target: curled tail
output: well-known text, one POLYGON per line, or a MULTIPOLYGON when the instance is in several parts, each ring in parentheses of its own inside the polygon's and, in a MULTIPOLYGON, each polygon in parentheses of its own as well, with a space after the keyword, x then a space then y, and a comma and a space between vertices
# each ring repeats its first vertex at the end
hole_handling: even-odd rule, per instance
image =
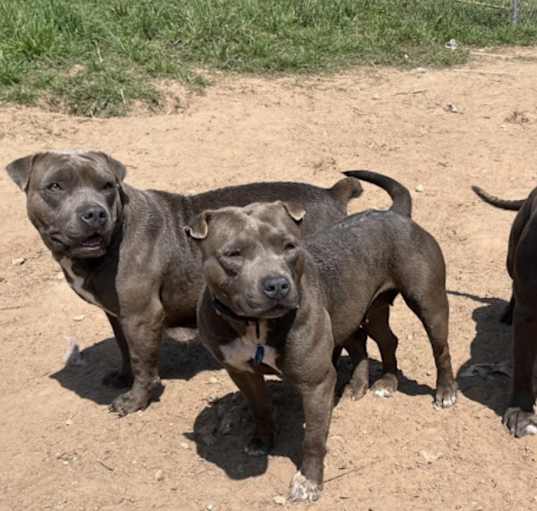
POLYGON ((404 216, 411 217, 412 207, 412 200, 409 190, 397 181, 387 176, 375 172, 364 170, 352 170, 343 172, 347 176, 359 179, 376 185, 384 189, 390 196, 393 202, 390 210, 404 216))
POLYGON ((332 195, 334 197, 346 207, 349 201, 354 198, 358 198, 363 192, 363 189, 359 181, 350 177, 346 177, 348 178, 341 179, 330 188, 329 191, 332 195))
POLYGON ((511 210, 516 211, 520 210, 526 199, 516 200, 505 200, 494 196, 485 191, 481 188, 477 186, 472 186, 472 190, 485 202, 495 207, 507 210, 511 210))

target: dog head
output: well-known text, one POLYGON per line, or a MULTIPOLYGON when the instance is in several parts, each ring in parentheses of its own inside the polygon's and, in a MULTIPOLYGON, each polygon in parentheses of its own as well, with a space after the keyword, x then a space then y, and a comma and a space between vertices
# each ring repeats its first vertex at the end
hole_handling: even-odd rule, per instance
POLYGON ((190 226, 185 227, 185 231, 200 244, 203 258, 203 266, 206 282, 211 295, 239 316, 267 319, 281 317, 300 305, 299 287, 304 265, 304 254, 301 244, 302 236, 300 224, 305 214, 303 207, 288 203, 277 202, 273 203, 255 203, 242 208, 229 207, 216 210, 208 210, 199 215, 190 226))
POLYGON ((6 169, 12 180, 26 193, 28 214, 31 221, 38 231, 47 247, 58 257, 83 258, 94 258, 104 255, 112 237, 115 227, 121 216, 122 209, 121 184, 127 172, 123 164, 104 153, 95 151, 75 151, 55 152, 51 151, 34 154, 11 162, 6 169))

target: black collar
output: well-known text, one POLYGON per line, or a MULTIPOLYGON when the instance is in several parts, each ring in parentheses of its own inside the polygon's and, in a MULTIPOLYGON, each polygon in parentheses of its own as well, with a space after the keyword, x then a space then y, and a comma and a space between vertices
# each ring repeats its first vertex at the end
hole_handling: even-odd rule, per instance
POLYGON ((227 306, 219 300, 213 297, 212 304, 218 315, 223 317, 236 323, 242 323, 246 325, 246 326, 251 323, 254 323, 256 328, 256 336, 258 340, 260 336, 259 318, 249 317, 245 316, 241 316, 237 314, 227 306))

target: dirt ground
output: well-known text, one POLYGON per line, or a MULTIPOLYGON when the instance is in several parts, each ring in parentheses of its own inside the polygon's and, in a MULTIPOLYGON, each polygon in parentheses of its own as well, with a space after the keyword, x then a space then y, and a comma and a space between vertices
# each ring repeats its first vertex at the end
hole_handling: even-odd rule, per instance
MULTIPOLYGON (((414 218, 438 238, 447 260, 451 313, 450 345, 461 392, 453 410, 433 410, 434 364, 425 333, 413 314, 398 300, 393 311, 393 328, 400 338, 399 361, 402 372, 400 392, 385 401, 369 394, 359 402, 341 401, 335 410, 329 438, 324 491, 317 510, 537 509, 537 438, 512 439, 499 421, 509 393, 510 329, 497 321, 511 288, 504 266, 507 238, 513 214, 486 206, 475 197, 469 186, 476 183, 506 198, 523 198, 535 184, 537 175, 537 50, 477 51, 469 65, 449 70, 413 70, 359 69, 333 77, 272 79, 220 77, 204 96, 187 94, 177 87, 166 114, 152 116, 143 112, 124 119, 79 119, 29 108, 1 107, 0 116, 1 163, 46 148, 99 147, 127 164, 129 184, 189 193, 258 180, 295 180, 330 186, 346 168, 369 168, 388 173, 409 187, 414 197, 414 218)), ((282 509, 274 497, 285 496, 301 450, 302 420, 299 400, 289 387, 275 381, 271 384, 278 411, 279 431, 275 453, 266 460, 250 459, 241 450, 251 427, 249 415, 229 378, 192 339, 193 332, 177 331, 163 343, 162 356, 163 395, 145 411, 120 419, 106 410, 116 393, 102 386, 99 379, 120 360, 103 312, 83 302, 69 288, 26 217, 24 195, 2 174, 0 178, 0 327, 0 510, 249 510, 282 509), (67 338, 75 338, 83 349, 84 366, 64 368, 67 338)), ((386 195, 368 184, 363 197, 352 202, 351 211, 389 205, 386 195)), ((378 361, 376 347, 370 345, 370 356, 378 361)))

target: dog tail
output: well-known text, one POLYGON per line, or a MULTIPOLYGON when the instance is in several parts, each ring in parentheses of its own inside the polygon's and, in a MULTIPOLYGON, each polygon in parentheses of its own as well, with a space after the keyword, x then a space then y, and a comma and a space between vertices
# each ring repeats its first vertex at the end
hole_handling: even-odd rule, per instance
POLYGON ((520 210, 526 199, 518 200, 505 200, 492 195, 485 191, 481 188, 477 186, 472 186, 472 190, 485 202, 495 207, 503 209, 516 211, 520 210))
POLYGON ((329 189, 329 193, 337 200, 346 206, 349 201, 354 198, 357 198, 362 195, 363 191, 362 185, 358 180, 351 177, 347 177, 340 180, 336 183, 329 189))
POLYGON ((404 216, 410 217, 412 210, 412 200, 409 190, 397 181, 387 176, 375 172, 364 170, 352 170, 343 172, 347 176, 356 178, 376 185, 384 189, 390 196, 393 203, 390 210, 404 216))

